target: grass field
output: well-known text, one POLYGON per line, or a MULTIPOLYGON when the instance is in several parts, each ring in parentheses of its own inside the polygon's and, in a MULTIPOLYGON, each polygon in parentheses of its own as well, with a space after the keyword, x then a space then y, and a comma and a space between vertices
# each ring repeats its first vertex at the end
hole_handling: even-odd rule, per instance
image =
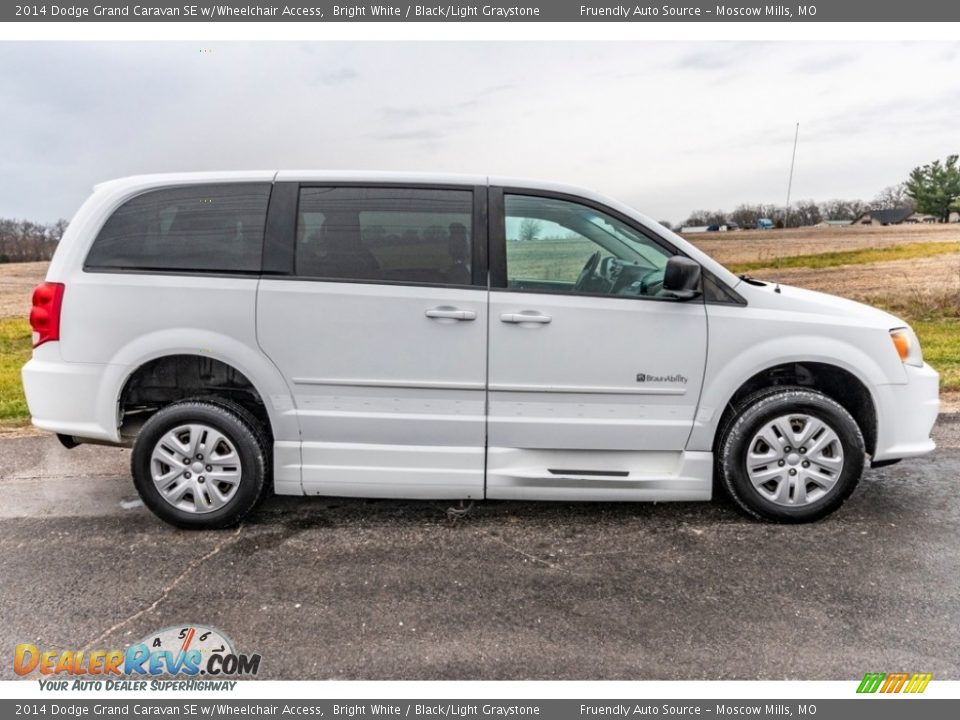
POLYGON ((598 247, 584 240, 550 239, 542 239, 528 242, 507 242, 507 262, 512 271, 512 277, 542 280, 575 282, 586 262, 598 247))
POLYGON ((938 370, 941 375, 941 388, 946 391, 960 391, 960 321, 956 318, 945 319, 912 321, 912 326, 920 339, 925 361, 938 370))
POLYGON ((25 421, 27 414, 27 408, 20 382, 20 369, 30 356, 31 350, 31 330, 26 320, 17 318, 0 319, 0 423, 8 424, 25 421))
POLYGON ((732 263, 727 266, 732 272, 739 273, 753 271, 760 269, 779 269, 802 268, 821 269, 835 267, 916 259, 960 253, 960 242, 941 242, 914 243, 881 247, 828 252, 816 254, 787 256, 778 261, 762 260, 750 262, 732 263))
POLYGON ((778 256, 813 255, 823 253, 919 243, 942 242, 960 242, 960 224, 933 225, 817 227, 766 231, 751 230, 725 233, 700 233, 687 235, 687 239, 724 264, 763 262, 771 266, 778 256))
MULTIPOLYGON (((810 228, 782 231, 693 234, 688 239, 736 272, 749 272, 759 277, 844 296, 886 309, 909 322, 920 337, 925 359, 940 372, 944 399, 952 406, 960 402, 960 224, 925 226, 810 228)), ((32 288, 43 279, 47 263, 0 264, 0 427, 22 426, 28 417, 20 383, 19 370, 30 354, 30 330, 26 321, 32 288)), ((525 264, 531 277, 560 280, 574 280, 589 254, 580 243, 561 240, 536 242, 538 253, 533 246, 512 242, 510 261, 525 264), (550 266, 543 265, 543 243, 553 243, 550 266)))

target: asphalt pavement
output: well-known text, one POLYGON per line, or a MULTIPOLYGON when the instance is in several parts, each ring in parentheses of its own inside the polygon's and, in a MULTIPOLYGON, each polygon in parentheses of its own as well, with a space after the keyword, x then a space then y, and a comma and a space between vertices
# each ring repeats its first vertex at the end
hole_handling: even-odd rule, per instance
POLYGON ((67 451, 48 436, 0 439, 0 650, 0 679, 13 679, 13 646, 25 642, 58 649, 119 648, 165 626, 199 622, 222 630, 242 652, 262 654, 261 678, 293 679, 855 679, 867 672, 932 672, 935 679, 960 679, 960 415, 944 415, 934 432, 940 447, 932 456, 869 472, 840 513, 813 525, 779 526, 746 520, 728 503, 637 504, 481 503, 455 522, 446 513, 451 503, 272 497, 238 529, 218 532, 180 532, 157 521, 139 502, 128 476, 129 451, 89 446, 67 451))

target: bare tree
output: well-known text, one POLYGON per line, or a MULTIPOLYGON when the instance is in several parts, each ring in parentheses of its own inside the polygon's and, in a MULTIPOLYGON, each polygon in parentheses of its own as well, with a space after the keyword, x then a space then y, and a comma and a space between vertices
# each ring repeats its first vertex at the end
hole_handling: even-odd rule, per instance
POLYGON ((542 228, 542 223, 536 219, 530 218, 526 218, 522 220, 519 230, 519 241, 531 241, 536 240, 542 228))
POLYGON ((762 207, 755 204, 741 204, 729 215, 730 219, 742 227, 755 227, 757 220, 764 216, 762 214, 762 207))
POLYGON ((908 195, 906 186, 903 182, 897 185, 888 186, 878 193, 870 204, 871 209, 882 210, 887 209, 910 208, 912 211, 915 207, 915 202, 913 198, 908 195))
POLYGON ((24 220, 0 219, 0 263, 40 261, 50 259, 67 225, 64 219, 51 224, 44 225, 24 220))
POLYGON ((859 200, 849 200, 835 199, 821 203, 819 207, 822 218, 826 220, 845 220, 852 221, 868 210, 869 208, 868 204, 859 200))
POLYGON ((796 203, 791 207, 785 223, 788 227, 803 227, 815 225, 822 221, 822 214, 817 204, 812 200, 804 200, 796 203))
POLYGON ((726 224, 726 213, 721 210, 716 211, 700 210, 696 210, 683 222, 683 226, 698 226, 721 225, 726 224))

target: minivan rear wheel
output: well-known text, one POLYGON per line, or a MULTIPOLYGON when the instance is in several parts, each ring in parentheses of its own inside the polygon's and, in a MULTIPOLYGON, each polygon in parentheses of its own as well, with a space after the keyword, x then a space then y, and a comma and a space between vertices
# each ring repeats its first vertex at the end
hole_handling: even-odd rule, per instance
POLYGON ((754 517, 780 522, 808 522, 822 518, 838 509, 854 490, 863 472, 865 453, 863 437, 857 423, 846 409, 823 393, 800 387, 786 387, 762 391, 744 401, 728 424, 718 444, 717 466, 725 489, 741 510, 754 517))
POLYGON ((160 410, 145 423, 134 445, 131 462, 134 483, 145 505, 162 520, 178 527, 190 529, 211 529, 229 527, 241 521, 254 507, 264 488, 267 472, 267 454, 264 433, 255 419, 241 407, 228 401, 199 399, 174 403, 160 410))

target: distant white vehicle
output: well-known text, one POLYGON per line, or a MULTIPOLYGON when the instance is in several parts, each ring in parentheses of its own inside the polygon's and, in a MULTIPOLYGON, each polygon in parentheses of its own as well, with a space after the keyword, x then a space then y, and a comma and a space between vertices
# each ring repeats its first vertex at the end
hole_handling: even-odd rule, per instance
POLYGON ((83 442, 132 446, 132 478, 146 505, 161 518, 180 527, 224 527, 243 519, 270 485, 279 494, 450 499, 583 500, 710 500, 715 475, 746 514, 792 523, 820 518, 839 507, 857 485, 867 457, 875 466, 928 453, 938 406, 938 375, 923 362, 917 338, 904 321, 879 310, 828 295, 737 277, 688 242, 626 206, 580 189, 523 180, 436 175, 274 171, 143 176, 101 184, 73 219, 32 302, 33 354, 22 375, 34 425, 58 434, 67 447, 83 442))

